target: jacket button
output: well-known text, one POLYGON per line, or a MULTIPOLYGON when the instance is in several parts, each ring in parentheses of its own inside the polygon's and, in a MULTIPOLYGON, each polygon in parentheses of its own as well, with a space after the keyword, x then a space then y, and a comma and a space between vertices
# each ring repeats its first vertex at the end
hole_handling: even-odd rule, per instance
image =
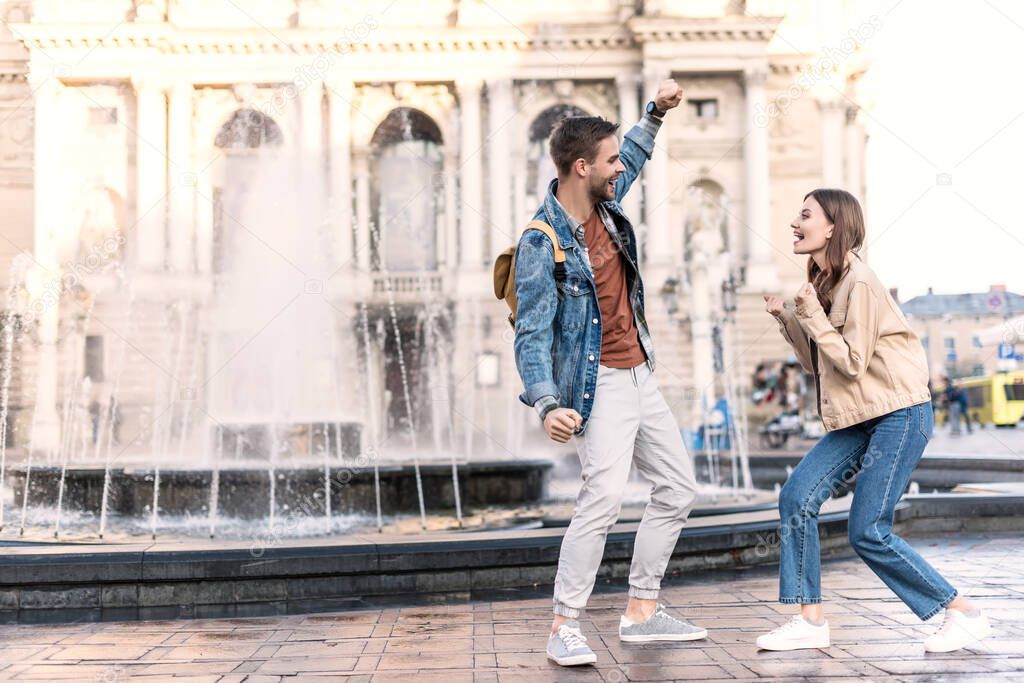
POLYGON ((590 362, 595 360, 595 356, 593 354, 589 355, 589 357, 590 362))
POLYGON ((578 285, 574 285, 573 287, 574 291, 579 291, 579 289, 578 285))
POLYGON ((593 318, 592 321, 593 324, 598 324, 598 322, 599 322, 597 318, 593 318))
POLYGON ((588 393, 584 393, 584 399, 588 399, 590 398, 590 394, 588 393))

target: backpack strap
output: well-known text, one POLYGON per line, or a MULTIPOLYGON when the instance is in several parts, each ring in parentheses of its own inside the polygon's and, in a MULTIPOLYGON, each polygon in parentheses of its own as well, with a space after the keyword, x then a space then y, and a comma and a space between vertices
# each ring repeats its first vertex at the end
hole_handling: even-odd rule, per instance
POLYGON ((554 251, 554 261, 556 264, 565 262, 565 252, 560 246, 557 236, 553 228, 545 222, 540 220, 531 220, 524 230, 537 230, 547 235, 552 243, 554 251))
POLYGON ((547 235, 553 246, 554 254, 554 277, 557 282, 562 282, 566 279, 565 262, 565 251, 561 248, 556 234, 553 228, 545 222, 540 220, 531 220, 524 230, 537 230, 547 235))

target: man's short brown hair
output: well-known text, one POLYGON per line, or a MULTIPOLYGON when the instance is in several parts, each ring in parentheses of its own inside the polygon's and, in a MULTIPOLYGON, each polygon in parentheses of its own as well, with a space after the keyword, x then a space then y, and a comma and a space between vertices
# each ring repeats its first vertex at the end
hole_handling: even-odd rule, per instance
POLYGON ((565 176, 570 172, 575 161, 582 158, 590 164, 595 160, 601 141, 617 132, 620 125, 595 116, 571 116, 563 119, 555 125, 549 141, 549 152, 558 172, 559 176, 565 176))

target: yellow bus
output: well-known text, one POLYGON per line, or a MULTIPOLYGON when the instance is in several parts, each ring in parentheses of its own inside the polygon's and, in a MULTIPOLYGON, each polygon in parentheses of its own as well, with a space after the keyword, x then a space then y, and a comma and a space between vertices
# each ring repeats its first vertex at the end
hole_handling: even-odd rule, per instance
MULTIPOLYGON (((954 381, 955 386, 966 390, 968 398, 968 412, 973 423, 980 424, 992 424, 998 427, 1013 427, 1024 418, 1024 371, 996 373, 990 376, 963 378, 954 381)), ((943 409, 937 417, 937 422, 943 425, 948 419, 948 411, 943 409)))

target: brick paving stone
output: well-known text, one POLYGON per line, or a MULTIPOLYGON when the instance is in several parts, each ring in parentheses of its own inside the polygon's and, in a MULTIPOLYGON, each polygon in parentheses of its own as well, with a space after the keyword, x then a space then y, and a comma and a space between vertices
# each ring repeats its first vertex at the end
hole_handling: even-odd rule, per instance
POLYGON ((280 658, 264 661, 256 671, 261 674, 270 674, 287 675, 295 673, 310 673, 317 672, 324 673, 352 671, 356 664, 357 659, 353 657, 297 657, 295 658, 280 658))
POLYGON ((68 666, 64 664, 38 664, 18 671, 14 674, 15 669, 9 668, 0 672, 0 680, 46 680, 115 681, 125 677, 128 670, 125 666, 106 664, 78 664, 74 666, 68 666))
POLYGON ((913 538, 913 545, 962 591, 982 604, 997 633, 990 641, 966 651, 942 655, 924 654, 920 642, 942 618, 923 624, 856 557, 826 559, 822 564, 826 608, 834 644, 825 651, 762 652, 753 644, 756 636, 786 620, 796 608, 777 603, 778 582, 775 567, 684 575, 666 582, 661 598, 677 614, 710 630, 707 640, 680 643, 623 644, 617 638, 618 617, 626 601, 623 592, 598 591, 581 619, 582 629, 598 656, 597 666, 563 670, 547 661, 544 653, 550 618, 550 597, 538 598, 539 589, 491 593, 491 599, 469 602, 457 597, 450 603, 274 617, 131 622, 0 626, 0 680, 183 680, 257 683, 336 680, 351 683, 386 681, 506 683, 663 681, 790 680, 853 678, 877 680, 963 680, 1024 679, 1024 539, 1009 533, 913 538))
POLYGON ((259 648, 257 644, 241 645, 237 644, 229 645, 212 644, 192 645, 185 644, 159 648, 165 652, 161 660, 188 661, 196 661, 209 660, 214 661, 243 660, 255 657, 259 648))
POLYGON ((78 661, 94 660, 113 661, 138 660, 151 650, 151 646, 125 645, 104 644, 102 645, 72 645, 62 648, 57 652, 51 655, 46 659, 55 660, 78 661))
POLYGON ((236 660, 230 661, 210 662, 206 661, 198 662, 159 662, 131 667, 125 666, 126 670, 152 676, 187 676, 208 674, 212 672, 226 674, 234 672, 241 666, 242 662, 236 660))
POLYGON ((268 654, 266 658, 277 657, 322 656, 336 657, 343 656, 354 656, 362 654, 364 650, 365 642, 361 640, 347 640, 343 641, 329 640, 313 640, 283 644, 274 646, 274 651, 268 654))
POLYGON ((424 654, 431 653, 435 654, 442 653, 472 653, 474 649, 474 638, 455 638, 432 636, 414 636, 405 638, 391 638, 387 643, 384 650, 385 654, 400 653, 419 653, 424 654))
POLYGON ((174 643, 186 643, 190 645, 207 644, 222 644, 255 641, 256 642, 265 642, 273 632, 258 630, 247 630, 243 631, 203 631, 192 633, 180 633, 175 635, 186 636, 174 643))

